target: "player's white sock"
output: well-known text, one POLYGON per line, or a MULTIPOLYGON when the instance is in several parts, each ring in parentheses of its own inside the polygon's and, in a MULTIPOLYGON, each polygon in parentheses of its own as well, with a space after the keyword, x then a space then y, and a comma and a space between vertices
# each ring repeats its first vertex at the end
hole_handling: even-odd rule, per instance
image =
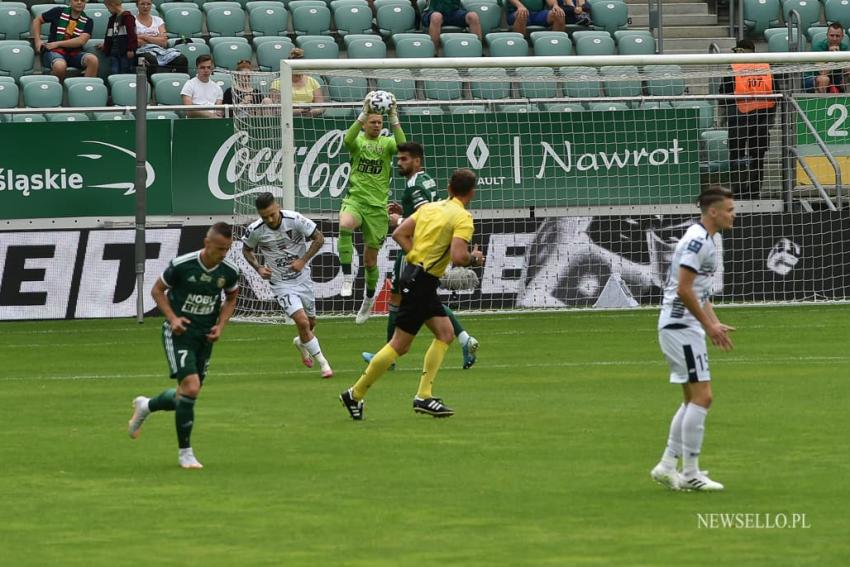
POLYGON ((304 347, 313 359, 319 363, 322 368, 326 367, 328 364, 328 362, 322 353, 321 350, 318 338, 314 336, 311 340, 306 343, 302 343, 304 347))
POLYGON ((682 454, 682 422, 686 409, 686 404, 682 403, 674 415, 671 421, 667 445, 663 453, 661 463, 670 468, 676 468, 678 463, 678 459, 682 454))
POLYGON ((693 403, 688 403, 682 421, 683 474, 688 475, 696 474, 699 470, 698 459, 703 441, 705 426, 705 421, 708 410, 705 408, 693 403))
POLYGON ((466 345, 470 337, 470 336, 466 331, 462 331, 458 336, 458 340, 461 346, 462 346, 466 345))

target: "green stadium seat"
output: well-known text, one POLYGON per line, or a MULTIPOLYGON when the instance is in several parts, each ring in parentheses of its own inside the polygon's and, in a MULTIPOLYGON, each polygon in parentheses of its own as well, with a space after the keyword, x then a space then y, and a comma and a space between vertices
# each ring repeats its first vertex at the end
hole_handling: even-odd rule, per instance
POLYGON ((730 159, 728 145, 728 131, 724 130, 708 130, 703 132, 700 136, 705 157, 704 163, 706 169, 710 172, 714 172, 729 171, 730 159))
POLYGON ((179 118, 178 114, 172 111, 154 110, 156 109, 147 111, 146 116, 146 120, 175 120, 179 118))
POLYGON ((597 102, 588 104, 588 110, 593 111, 618 111, 627 110, 630 108, 627 104, 619 102, 597 102))
POLYGON ((343 102, 361 102, 369 90, 368 86, 368 82, 365 77, 343 76, 331 76, 328 82, 328 93, 332 101, 343 102))
POLYGON ((575 46, 576 54, 580 56, 591 55, 612 55, 616 54, 616 47, 613 38, 605 32, 598 32, 600 35, 589 35, 595 32, 575 32, 573 36, 575 46))
POLYGON ((114 88, 115 84, 120 81, 131 80, 135 80, 135 73, 125 73, 123 74, 111 74, 107 79, 107 83, 110 89, 114 88))
POLYGON ((256 51, 261 45, 266 43, 273 42, 281 42, 293 44, 291 39, 285 35, 281 36, 254 36, 252 39, 252 43, 256 51))
POLYGON ((245 13, 239 5, 231 6, 221 6, 216 4, 224 4, 216 2, 217 3, 208 3, 204 5, 206 13, 206 23, 209 35, 213 37, 229 37, 242 36, 245 31, 245 13))
POLYGON ((210 49, 214 49, 217 45, 225 43, 238 43, 249 44, 247 38, 239 36, 229 36, 227 37, 211 37, 208 42, 210 49))
POLYGON ((489 49, 491 57, 521 57, 528 56, 528 44, 524 37, 520 34, 512 32, 494 32, 486 35, 485 39, 489 49))
POLYGON ((376 83, 377 89, 392 92, 398 101, 409 100, 414 100, 416 97, 416 86, 415 81, 411 72, 406 70, 395 70, 393 73, 393 78, 386 78, 378 79, 376 83))
POLYGON ((463 3, 465 9, 478 14, 481 27, 482 34, 486 35, 500 28, 502 21, 503 14, 501 5, 494 1, 478 0, 470 0, 463 3))
MULTIPOLYGON (((66 7, 60 3, 55 3, 53 4, 34 4, 30 6, 30 11, 32 15, 32 20, 46 12, 56 7, 66 7)), ((50 24, 46 22, 41 24, 40 33, 42 39, 47 40, 50 28, 50 24)))
POLYGON ((300 5, 305 0, 293 0, 290 4, 293 28, 296 35, 325 35, 330 32, 331 16, 330 10, 326 6, 300 5))
POLYGON ((648 55, 655 54, 656 50, 656 44, 655 39, 650 32, 643 30, 622 30, 614 32, 614 36, 617 44, 618 53, 622 55, 648 55))
POLYGON ((557 82, 555 82, 555 74, 552 68, 533 68, 521 68, 517 70, 517 76, 519 79, 519 91, 521 96, 527 98, 554 98, 558 96, 557 82), (541 79, 552 79, 548 81, 541 81, 541 79))
POLYGON ((592 20, 594 28, 606 31, 612 34, 617 31, 624 29, 628 26, 629 18, 627 5, 623 2, 618 0, 604 0, 595 2, 592 4, 592 20))
POLYGON ((205 0, 200 4, 199 8, 207 15, 213 10, 221 8, 237 9, 242 10, 243 7, 241 3, 231 0, 205 0))
POLYGON ((443 33, 440 37, 444 57, 480 57, 484 54, 481 42, 475 34, 467 33, 443 33))
POLYGON ((744 2, 744 25, 749 34, 756 35, 762 35, 767 28, 780 26, 781 21, 781 8, 779 0, 740 0, 744 2))
MULTIPOLYGON (((789 14, 791 10, 795 10, 800 15, 801 29, 807 30, 814 25, 820 23, 820 11, 821 7, 818 0, 783 0, 782 6, 782 10, 785 21, 787 22, 789 18, 789 14)), ((850 6, 848 6, 847 10, 850 10, 850 6)), ((798 25, 794 21, 794 26, 798 25)))
POLYGON ((850 29, 850 0, 826 0, 824 5, 825 17, 827 23, 839 22, 845 30, 850 29))
POLYGON ((427 34, 397 34, 392 37, 395 47, 396 57, 403 58, 429 58, 435 56, 435 48, 431 39, 427 34))
POLYGON ((65 87, 67 95, 68 107, 95 107, 107 105, 108 92, 106 87, 98 77, 92 80, 74 81, 70 78, 65 80, 65 87))
POLYGON ((698 110, 699 130, 707 130, 714 127, 715 117, 715 111, 714 107, 710 102, 699 100, 688 100, 684 101, 672 101, 672 108, 694 108, 698 110))
MULTIPOLYGON (((135 75, 118 75, 114 81, 112 80, 113 76, 110 76, 111 97, 115 106, 136 106, 136 96, 137 84, 135 75)), ((151 93, 152 89, 147 88, 148 101, 150 101, 151 93)))
POLYGON ((542 105, 542 110, 548 112, 565 112, 569 113, 576 112, 583 112, 585 109, 583 105, 578 103, 546 103, 542 105))
POLYGON ((563 83, 564 95, 569 98, 588 97, 596 97, 601 96, 602 92, 601 83, 597 69, 593 67, 564 67, 559 70, 560 75, 563 79, 567 79, 563 83))
POLYGON ((214 72, 211 76, 210 80, 214 82, 219 85, 223 92, 230 88, 232 83, 232 78, 231 74, 227 73, 218 73, 214 72))
POLYGON ((681 68, 677 65, 659 65, 657 66, 649 66, 645 69, 645 73, 647 80, 647 91, 650 96, 678 96, 684 94, 685 88, 685 82, 681 68))
POLYGON ((106 7, 101 5, 101 6, 94 8, 87 6, 85 9, 85 13, 93 20, 93 31, 91 35, 91 39, 96 39, 101 40, 105 37, 108 21, 110 17, 110 14, 106 7))
POLYGON ((364 0, 332 0, 329 2, 329 6, 334 17, 338 9, 348 6, 369 7, 368 1, 364 0))
POLYGON ((468 74, 470 91, 473 98, 481 100, 495 100, 511 98, 511 83, 506 70, 499 68, 470 68, 468 74))
POLYGON ((244 3, 244 9, 248 12, 258 7, 282 7, 286 8, 287 3, 280 0, 252 0, 244 3))
POLYGON ((203 25, 203 14, 194 4, 187 2, 183 2, 179 8, 172 9, 163 13, 163 17, 167 32, 168 37, 177 38, 184 36, 189 37, 201 37, 203 25))
POLYGON ((572 42, 566 32, 552 31, 537 31, 530 34, 533 50, 535 56, 569 56, 574 54, 572 42))
POLYGON ((47 120, 43 114, 37 113, 27 113, 25 114, 13 114, 11 117, 10 122, 15 123, 32 123, 41 122, 39 123, 47 122, 47 120))
MULTIPOLYGON (((170 1, 168 2, 161 2, 157 9, 164 20, 165 18, 165 14, 170 11, 176 9, 183 9, 189 7, 185 1, 170 1)), ((200 9, 200 5, 195 5, 194 8, 200 9)))
POLYGON ((178 73, 163 73, 152 75, 151 79, 155 98, 158 105, 179 105, 183 104, 182 97, 180 93, 184 85, 190 78, 188 74, 178 73))
POLYGON ((424 69, 419 74, 423 78, 425 99, 443 101, 460 99, 462 94, 462 86, 458 72, 454 69, 424 69))
POLYGON ((449 114, 453 115, 464 114, 483 114, 487 113, 487 108, 483 105, 450 105, 449 108, 449 114))
POLYGON ((18 81, 22 88, 28 84, 33 83, 47 82, 60 83, 58 77, 51 75, 26 75, 19 78, 18 81))
POLYGON ((329 6, 329 4, 323 0, 293 0, 286 3, 286 8, 292 12, 296 7, 307 6, 314 6, 316 7, 329 6))
POLYGON ((0 40, 15 40, 24 39, 29 36, 32 19, 28 10, 17 6, 10 6, 6 3, 0 3, 0 40))
POLYGON ((249 13, 249 26, 255 38, 259 36, 283 36, 288 33, 289 23, 289 12, 284 8, 282 4, 275 6, 257 6, 251 9, 249 13))
POLYGON ((636 66, 611 66, 601 68, 600 73, 603 79, 604 90, 606 95, 612 97, 634 97, 642 95, 642 81, 639 70, 636 66))
POLYGON ((504 104, 496 106, 496 111, 503 113, 525 113, 534 112, 538 111, 536 105, 530 104, 504 104))
POLYGON ((223 68, 231 70, 235 70, 238 61, 245 59, 251 60, 252 56, 252 51, 251 47, 247 42, 233 41, 223 41, 217 43, 213 48, 213 57, 216 68, 223 68))
POLYGON ((39 77, 33 76, 32 80, 22 83, 23 91, 23 98, 24 106, 30 108, 47 108, 58 107, 62 105, 63 91, 61 84, 55 81, 46 80, 39 77))
POLYGON ((343 6, 333 12, 334 20, 338 33, 341 37, 345 37, 350 34, 367 34, 372 32, 372 13, 370 7, 354 6, 343 6))
POLYGON ((639 105, 638 110, 651 110, 668 109, 672 108, 671 102, 663 101, 644 101, 639 105))
POLYGON ((84 113, 62 112, 64 113, 47 113, 46 116, 48 122, 84 122, 89 120, 88 116, 84 113))
POLYGON ((2 81, 4 82, 0 82, 0 108, 7 109, 12 108, 16 108, 18 105, 20 92, 18 86, 14 81, 8 82, 2 81))
POLYGON ((28 11, 28 6, 26 2, 7 1, 0 2, 3 6, 10 7, 19 8, 28 11))
POLYGON ((380 8, 386 5, 403 5, 401 4, 411 5, 410 0, 373 0, 373 3, 376 10, 380 10, 380 8))
MULTIPOLYGON (((765 35, 766 39, 768 39, 768 52, 787 52, 792 51, 789 47, 788 33, 786 28, 775 28, 775 32, 770 34, 766 33, 773 30, 766 30, 765 35)), ((793 45, 797 45, 797 30, 793 29, 792 38, 793 45)), ((802 51, 805 49, 805 42, 800 46, 802 51)))
POLYGON ((333 38, 329 36, 301 36, 296 38, 296 45, 304 50, 304 59, 337 59, 339 54, 339 49, 333 38))
POLYGON ((22 76, 33 73, 34 69, 35 55, 32 47, 24 44, 6 44, 0 45, 0 75, 12 77, 18 79, 22 76))
POLYGON ((262 71, 277 71, 280 67, 280 61, 284 59, 288 59, 293 46, 291 42, 287 39, 277 38, 277 41, 265 42, 256 47, 256 53, 258 68, 262 71))
POLYGON ((384 59, 387 55, 387 48, 380 36, 375 35, 351 34, 344 37, 344 41, 347 53, 349 59, 384 59))
POLYGON ((386 37, 393 37, 397 34, 415 32, 416 28, 416 12, 409 2, 405 4, 385 5, 377 9, 377 25, 380 33, 386 37))
POLYGON ((398 112, 402 115, 409 116, 420 116, 424 117, 433 116, 440 116, 445 115, 445 111, 442 107, 436 106, 401 106, 398 112))
POLYGON ((134 115, 130 113, 114 112, 96 112, 93 117, 95 121, 121 121, 134 120, 134 115))
POLYGON ((181 44, 173 47, 185 56, 188 62, 188 71, 190 75, 196 74, 196 59, 201 55, 210 55, 211 53, 210 47, 205 43, 195 43, 181 44))

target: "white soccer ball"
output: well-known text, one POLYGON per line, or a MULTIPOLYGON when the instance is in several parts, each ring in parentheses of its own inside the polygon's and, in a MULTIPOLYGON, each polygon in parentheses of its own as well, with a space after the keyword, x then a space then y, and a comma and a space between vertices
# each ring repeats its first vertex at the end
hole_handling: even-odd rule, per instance
POLYGON ((379 90, 374 92, 369 102, 372 109, 377 112, 386 113, 390 111, 394 105, 393 99, 390 93, 382 90, 379 90))

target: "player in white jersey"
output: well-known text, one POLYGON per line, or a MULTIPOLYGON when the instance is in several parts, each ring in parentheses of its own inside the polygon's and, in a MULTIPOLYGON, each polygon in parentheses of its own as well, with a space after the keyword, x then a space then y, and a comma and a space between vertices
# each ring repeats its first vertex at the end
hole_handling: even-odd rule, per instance
POLYGON ((333 371, 321 351, 318 339, 313 332, 316 321, 315 299, 309 263, 322 247, 325 239, 313 221, 294 211, 282 210, 271 193, 262 193, 254 200, 260 218, 248 226, 246 233, 242 239, 244 257, 263 279, 270 280, 270 286, 283 310, 296 324, 299 334, 292 342, 300 352, 303 364, 312 369, 314 361, 319 362, 322 378, 333 377, 333 371), (261 263, 254 254, 255 250, 262 254, 265 263, 261 263))
POLYGON ((712 291, 714 273, 719 261, 714 239, 715 234, 732 227, 735 217, 735 207, 731 191, 721 187, 711 187, 700 195, 698 203, 701 210, 701 222, 690 227, 675 248, 665 285, 658 326, 660 347, 670 367, 670 383, 683 385, 684 400, 672 419, 667 444, 660 462, 651 470, 651 478, 672 489, 695 490, 723 490, 723 485, 710 479, 697 465, 703 440, 706 416, 712 400, 709 369, 705 338, 706 333, 715 346, 725 351, 731 350, 733 345, 728 333, 735 329, 720 322, 714 311, 710 298, 712 291), (676 471, 680 455, 683 463, 681 474, 676 471))

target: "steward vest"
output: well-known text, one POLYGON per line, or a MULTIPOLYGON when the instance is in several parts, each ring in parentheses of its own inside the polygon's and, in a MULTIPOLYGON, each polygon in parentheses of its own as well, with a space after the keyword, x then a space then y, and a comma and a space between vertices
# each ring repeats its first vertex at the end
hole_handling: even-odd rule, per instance
MULTIPOLYGON (((773 82, 769 63, 748 63, 746 64, 732 64, 731 67, 735 75, 734 95, 743 95, 773 94, 773 82), (753 71, 761 71, 758 75, 753 71)), ((774 100, 770 99, 741 98, 735 100, 740 113, 747 113, 757 110, 773 108, 776 104, 774 100)))

